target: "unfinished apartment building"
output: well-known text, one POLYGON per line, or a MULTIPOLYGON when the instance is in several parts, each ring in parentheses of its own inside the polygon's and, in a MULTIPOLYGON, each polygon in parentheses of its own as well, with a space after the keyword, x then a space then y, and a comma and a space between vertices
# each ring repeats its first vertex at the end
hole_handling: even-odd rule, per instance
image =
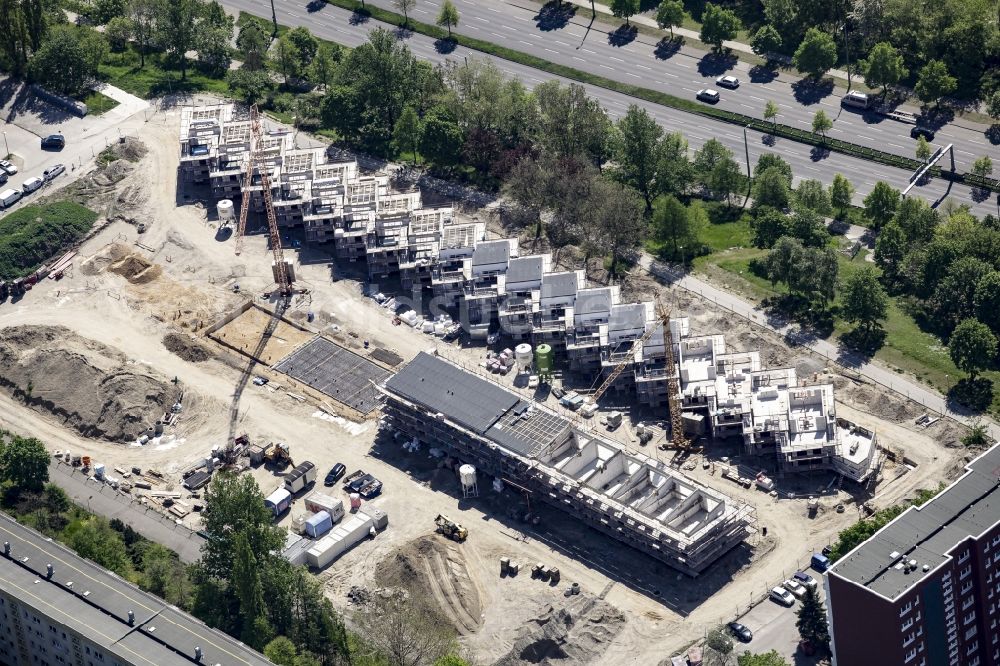
POLYGON ((578 428, 563 417, 535 403, 528 402, 484 378, 432 354, 422 353, 379 387, 386 397, 384 426, 434 446, 446 447, 457 457, 511 486, 517 494, 525 491, 619 541, 652 556, 690 576, 696 576, 756 530, 753 508, 692 480, 667 465, 639 453, 629 453, 618 444, 578 428))
MULTIPOLYGON (((392 275, 409 268, 417 277, 424 271, 429 281, 430 257, 437 256, 439 239, 452 221, 452 208, 423 208, 419 190, 412 188, 402 191, 392 188, 389 175, 361 175, 356 160, 332 160, 323 148, 296 149, 292 132, 284 128, 267 129, 262 139, 261 164, 269 177, 273 206, 279 227, 303 228, 307 243, 333 243, 335 254, 339 260, 365 263, 372 277, 392 275)), ((180 142, 180 174, 183 182, 210 184, 214 198, 233 199, 243 195, 246 163, 250 148, 251 125, 247 117, 237 117, 234 104, 221 104, 204 107, 185 107, 182 111, 180 142)), ((254 173, 249 189, 250 209, 256 213, 263 213, 263 195, 259 170, 254 173)))

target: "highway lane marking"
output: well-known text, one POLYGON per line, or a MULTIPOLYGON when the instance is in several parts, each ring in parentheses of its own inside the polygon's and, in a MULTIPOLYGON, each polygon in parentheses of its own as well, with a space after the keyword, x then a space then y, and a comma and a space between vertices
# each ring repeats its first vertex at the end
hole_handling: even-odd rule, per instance
POLYGON ((544 50, 549 52, 558 54, 559 52, 555 50, 551 49, 550 49, 546 47, 544 50))
POLYGON ((600 66, 610 70, 614 72, 614 68, 611 67, 602 63, 601 62, 600 66))
POLYGON ((749 98, 759 102, 763 102, 766 101, 762 98, 757 97, 752 95, 748 95, 749 98))
POLYGON ((649 67, 644 65, 639 64, 635 65, 639 68, 649 71, 651 71, 652 68, 649 67))
POLYGON ((559 40, 552 40, 555 41, 553 42, 562 46, 568 46, 570 45, 566 43, 559 40))
POLYGON ((523 40, 519 40, 519 42, 523 44, 529 46, 533 46, 530 43, 523 40))
POLYGON ((489 22, 487 18, 476 16, 471 17, 475 20, 477 20, 483 22, 489 22))
POLYGON ((888 145, 896 148, 903 149, 903 146, 901 146, 897 144, 889 142, 886 144, 888 145))
POLYGON ((624 60, 620 58, 613 56, 609 56, 610 59, 613 60, 624 63, 624 60))
POLYGON ((626 74, 635 78, 641 78, 640 76, 635 74, 631 72, 626 72, 626 74))
POLYGON ((750 105, 743 103, 739 103, 739 107, 740 106, 744 108, 752 109, 755 108, 750 105))
POLYGON ((494 32, 489 33, 495 36, 495 37, 502 38, 504 37, 498 33, 494 32))
POLYGON ((487 7, 488 10, 493 12, 496 13, 500 13, 500 10, 491 7, 487 7))
POLYGON ((678 76, 669 72, 664 71, 663 74, 672 78, 679 78, 678 76))
POLYGON ((576 56, 573 56, 573 59, 582 62, 588 62, 584 59, 576 56))

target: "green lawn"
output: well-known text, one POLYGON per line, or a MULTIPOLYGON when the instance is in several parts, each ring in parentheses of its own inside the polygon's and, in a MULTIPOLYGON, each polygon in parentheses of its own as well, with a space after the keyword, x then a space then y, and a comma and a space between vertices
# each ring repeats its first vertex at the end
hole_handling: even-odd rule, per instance
POLYGON ((97 214, 81 205, 65 201, 24 207, 0 219, 0 279, 14 279, 31 273, 46 261, 62 251, 85 234, 97 219, 97 214))
POLYGON ((80 100, 88 106, 88 114, 93 115, 101 115, 114 108, 119 104, 117 101, 99 92, 91 90, 80 100))
POLYGON ((110 53, 99 69, 101 78, 111 84, 137 96, 146 99, 173 92, 193 92, 206 91, 224 95, 230 94, 225 78, 211 78, 197 71, 194 66, 195 61, 189 61, 185 79, 181 79, 181 73, 178 68, 168 67, 162 54, 154 53, 146 56, 145 65, 141 68, 139 54, 131 47, 123 53, 110 53))

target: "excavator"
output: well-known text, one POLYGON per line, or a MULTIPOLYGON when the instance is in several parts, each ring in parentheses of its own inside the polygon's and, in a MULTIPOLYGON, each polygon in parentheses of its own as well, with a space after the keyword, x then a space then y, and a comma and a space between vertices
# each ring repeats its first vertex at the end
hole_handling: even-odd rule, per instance
POLYGON ((459 543, 464 542, 468 536, 468 530, 464 527, 443 515, 439 514, 435 520, 437 532, 459 543))

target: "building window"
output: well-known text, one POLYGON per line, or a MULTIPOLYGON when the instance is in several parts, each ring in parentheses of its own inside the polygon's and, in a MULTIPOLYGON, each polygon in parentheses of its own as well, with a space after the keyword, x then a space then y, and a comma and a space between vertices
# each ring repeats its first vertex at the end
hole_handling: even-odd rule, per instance
POLYGON ((969 559, 970 555, 970 551, 968 549, 959 555, 958 560, 958 564, 960 565, 964 563, 969 559))
POLYGON ((905 657, 904 662, 908 663, 917 657, 917 650, 918 649, 914 648, 908 652, 905 657))
POLYGON ((964 617, 963 621, 963 625, 967 625, 971 623, 975 620, 975 611, 971 611, 964 617))
POLYGON ((966 631, 965 636, 966 641, 970 640, 977 632, 977 626, 972 626, 966 631))
POLYGON ((959 575, 959 580, 964 580, 971 574, 972 570, 972 565, 970 564, 961 571, 959 575))

